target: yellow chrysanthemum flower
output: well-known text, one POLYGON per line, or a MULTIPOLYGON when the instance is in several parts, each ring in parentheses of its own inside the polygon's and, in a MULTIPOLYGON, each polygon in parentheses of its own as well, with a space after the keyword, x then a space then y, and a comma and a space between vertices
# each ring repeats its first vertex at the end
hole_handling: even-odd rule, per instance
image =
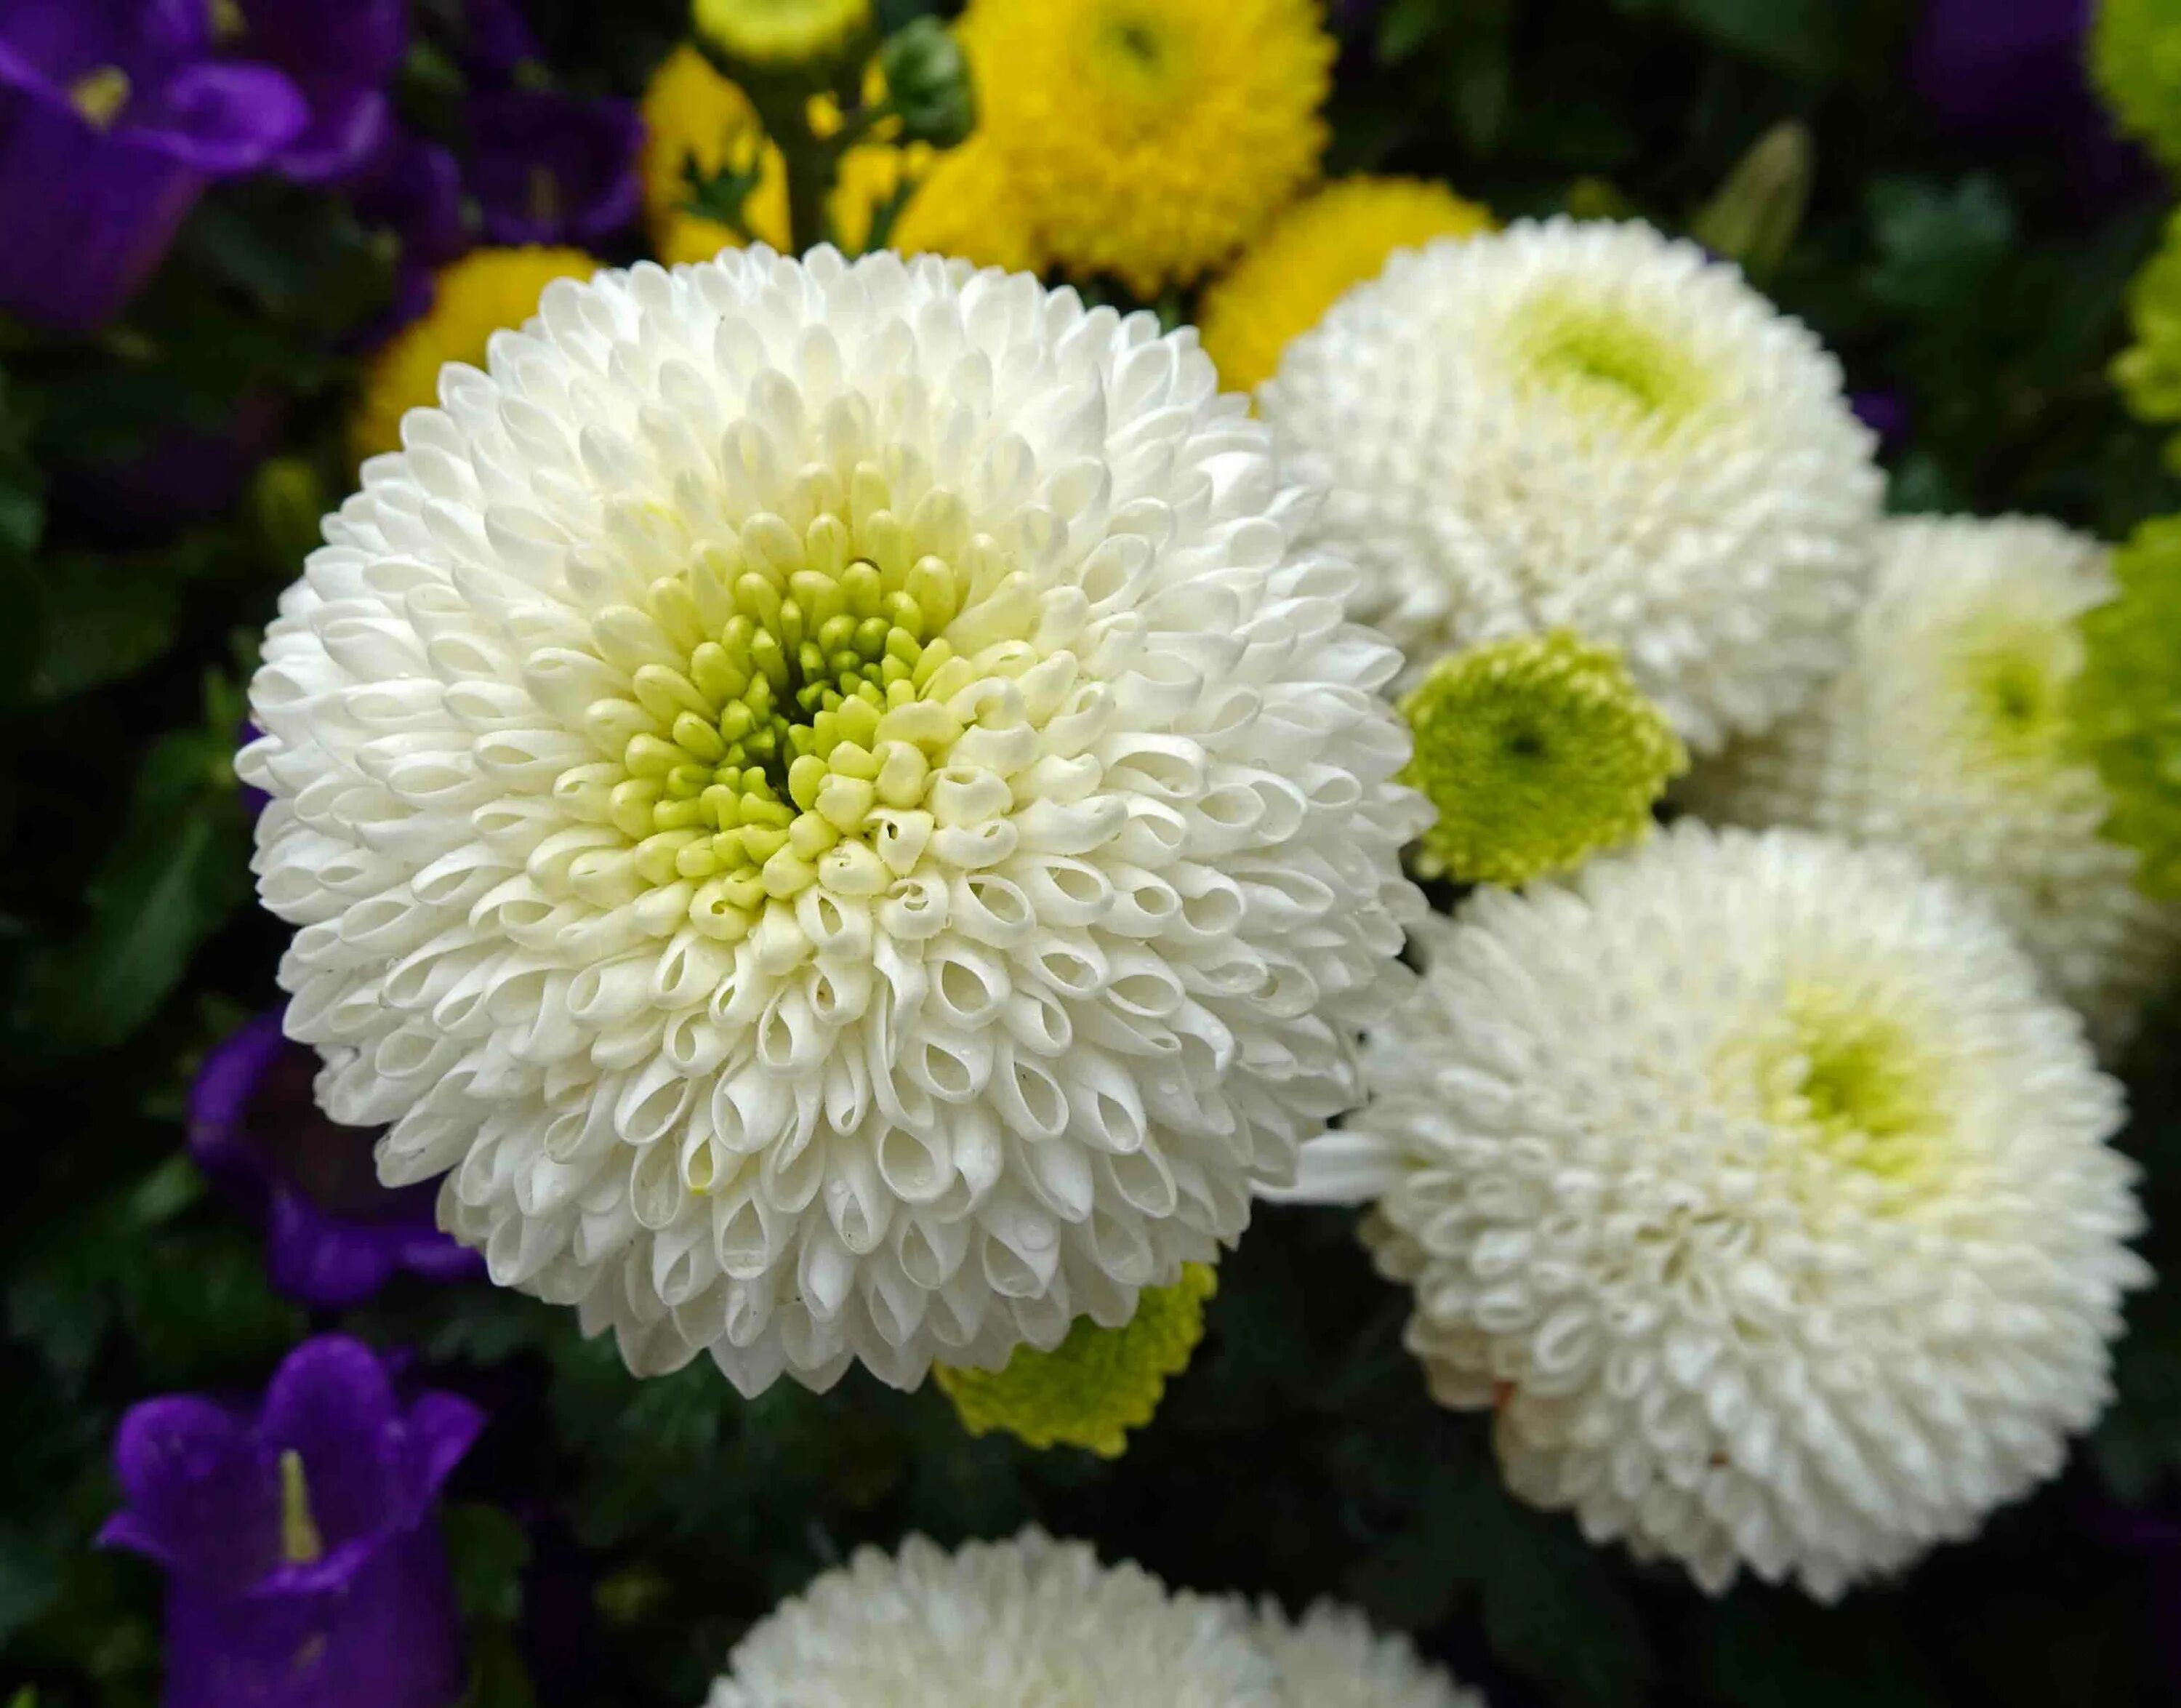
MULTIPOLYGON (((647 138, 641 159, 647 221, 659 258, 668 266, 704 261, 746 240, 732 228, 687 211, 689 160, 702 176, 760 162, 760 178, 743 206, 750 237, 785 251, 789 240, 785 168, 780 152, 765 141, 759 119, 744 92, 686 45, 661 63, 643 98, 647 138)), ((836 242, 853 254, 866 246, 877 212, 897 194, 905 179, 919 185, 896 221, 888 243, 907 253, 936 252, 1016 270, 1035 270, 1040 262, 1023 205, 988 151, 975 142, 941 155, 922 143, 899 146, 881 141, 852 148, 844 154, 829 207, 836 242)), ((811 128, 822 137, 839 129, 841 116, 831 100, 821 97, 811 102, 811 128)))
POLYGON ((1467 237, 1494 228, 1490 213, 1433 181, 1359 175, 1329 184, 1288 208, 1251 244, 1226 275, 1205 290, 1198 313, 1202 340, 1229 390, 1248 391, 1272 376, 1289 341, 1316 325, 1331 305, 1352 286, 1376 276, 1392 253, 1443 237, 1467 237))
POLYGON ((1049 257, 1074 273, 1115 274, 1140 296, 1195 280, 1224 261, 1314 175, 1328 134, 1320 113, 1337 49, 1311 0, 973 0, 960 28, 976 76, 980 130, 1037 214, 1049 257))
POLYGON ((449 362, 482 365, 491 334, 519 326, 533 314, 546 285, 561 278, 587 279, 605 263, 573 248, 535 246, 477 250, 443 269, 436 279, 433 303, 428 312, 384 343, 368 365, 350 426, 351 450, 357 460, 400 449, 400 420, 409 410, 436 404, 439 372, 449 362))
POLYGON ((694 0, 691 15, 696 32, 721 53, 752 66, 781 67, 839 58, 872 23, 871 0, 694 0))
POLYGON ((1135 1317, 1118 1329, 1102 1328, 1088 1317, 1079 1318, 1059 1346, 1049 1352, 1021 1346, 998 1373, 934 1365, 932 1374, 973 1436, 1003 1429, 1041 1451, 1058 1445, 1079 1446, 1110 1459, 1124 1451, 1126 1430, 1150 1423, 1168 1379, 1185 1368, 1202 1335, 1204 1304, 1217 1289, 1214 1271, 1205 1264, 1187 1263, 1175 1285, 1142 1291, 1135 1317))
POLYGON ((936 253, 1013 271, 1041 271, 1045 258, 1030 211, 988 141, 975 138, 939 156, 897 221, 892 235, 891 246, 906 254, 936 253))
POLYGON ((731 228, 686 211, 690 186, 687 169, 692 161, 701 177, 760 163, 761 177, 743 205, 743 218, 752 236, 784 249, 787 241, 787 202, 784 163, 777 149, 767 144, 757 113, 742 90, 715 69, 695 47, 685 44, 674 51, 654 71, 640 104, 646 135, 640 162, 647 225, 660 257, 669 265, 705 259, 745 240, 731 228))
POLYGON ((2122 130, 2145 144, 2173 172, 2181 174, 2181 20, 2167 0, 2100 0, 2090 36, 2090 62, 2095 82, 2122 130))

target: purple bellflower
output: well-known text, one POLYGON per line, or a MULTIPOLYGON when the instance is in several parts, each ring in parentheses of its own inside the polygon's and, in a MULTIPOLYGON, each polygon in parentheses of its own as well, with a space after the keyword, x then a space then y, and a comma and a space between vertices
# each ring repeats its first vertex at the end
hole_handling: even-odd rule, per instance
POLYGON ((483 1413, 460 1396, 428 1391, 404 1404, 385 1362, 361 1341, 330 1335, 303 1342, 282 1362, 257 1408, 237 1408, 191 1394, 162 1396, 131 1407, 118 1430, 114 1464, 125 1502, 99 1534, 102 1545, 129 1549, 158 1562, 168 1576, 165 1708, 450 1708, 465 1689, 460 1620, 435 1510, 441 1486, 480 1433, 483 1413))
POLYGON ((616 99, 588 100, 547 91, 508 89, 472 95, 467 106, 471 135, 467 185, 480 206, 484 238, 497 245, 567 244, 587 247, 599 245, 630 224, 639 211, 642 191, 637 162, 643 133, 632 104, 616 99))
POLYGON ((282 1035, 280 1011, 273 1011, 246 1024, 209 1053, 190 1091, 188 1135, 190 1152, 209 1176, 262 1216, 266 1226, 268 1272, 278 1290, 306 1305, 336 1309, 358 1303, 404 1270, 438 1281, 467 1280, 484 1274, 482 1258, 437 1229, 433 1214, 436 1188, 429 1183, 392 1191, 378 1185, 372 1155, 376 1131, 335 1124, 317 1110, 311 1092, 317 1054, 282 1035))
POLYGON ((295 182, 313 185, 348 183, 373 167, 392 138, 394 121, 387 87, 401 63, 408 44, 405 0, 213 0, 224 46, 244 58, 262 60, 284 72, 302 93, 310 109, 307 124, 274 158, 273 168, 295 182))
POLYGON ((89 330, 112 318, 150 275, 207 182, 262 169, 304 132, 311 110, 293 80, 275 68, 218 58, 210 0, 8 0, 0 9, 0 218, 8 239, 0 248, 0 311, 59 330, 89 330))

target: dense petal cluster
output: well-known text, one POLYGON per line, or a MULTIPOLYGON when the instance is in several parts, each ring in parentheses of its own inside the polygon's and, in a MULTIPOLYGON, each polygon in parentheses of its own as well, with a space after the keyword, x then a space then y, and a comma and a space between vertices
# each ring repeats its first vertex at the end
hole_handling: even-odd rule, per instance
POLYGON ((1513 885, 1571 868, 1598 850, 1641 837, 1651 828, 1653 806, 1687 763, 1686 750, 1657 709, 1637 691, 1615 653, 1561 630, 1494 642, 1441 660, 1400 702, 1416 740, 1416 753, 1404 777, 1429 800, 1438 815, 1415 852, 1415 868, 1424 876, 1513 885))
POLYGON ((933 1375, 973 1436, 1002 1429, 1040 1451, 1060 1445, 1081 1447, 1111 1459, 1124 1452, 1127 1431, 1151 1423, 1169 1378, 1184 1370, 1204 1331, 1204 1304, 1216 1289, 1216 1273, 1206 1265, 1191 1263, 1174 1285, 1140 1292, 1134 1315, 1121 1323, 1102 1324, 1090 1317, 1079 1318, 1061 1344, 1049 1351, 1019 1347, 1003 1370, 989 1372, 934 1366, 933 1375))
POLYGON ((1847 630, 1865 583, 1880 490, 1872 437, 1848 410, 1838 366, 1803 326, 1779 314, 1727 267, 1643 225, 1555 220, 1396 254, 1377 279, 1350 291, 1288 354, 1257 396, 1292 474, 1333 489, 1317 535, 1356 559, 1366 572, 1358 614, 1389 632, 1419 673, 1449 649, 1559 626, 1621 649, 1637 683, 1698 751, 1764 727, 1807 698, 1844 660, 1847 630))
POLYGON ((1423 994, 1371 1040, 1371 1105, 1305 1155, 1305 1186, 1382 1197, 1365 1230, 1382 1271, 1416 1291, 1407 1340, 1444 1404, 1497 1407, 1496 1443, 1511 1488, 1540 1506, 1573 1509, 1589 1538, 1676 1560, 1715 1591, 1744 1565, 1825 1596, 1974 1530, 1988 1512, 2048 1477, 2104 1405, 2123 1291, 2149 1277, 2125 1242, 2140 1227, 2129 1163, 2105 1142, 2121 1119, 2119 1087, 2098 1071, 2073 1014, 2050 1000, 1998 921, 1894 849, 1864 849, 1792 831, 1715 832, 1687 820, 1632 854, 1593 861, 1566 883, 1477 893, 1454 922, 1433 928, 1423 994))
POLYGON ((580 1307, 640 1373, 671 1369, 704 1349, 747 1391, 787 1371, 821 1386, 857 1357, 892 1383, 915 1384, 932 1361, 995 1368, 1020 1344, 1054 1346, 1079 1314, 1113 1322, 1242 1231, 1253 1184, 1286 1178, 1299 1143, 1356 1097, 1356 1036, 1400 988, 1403 923, 1419 904, 1397 865, 1423 804, 1395 781, 1408 742, 1380 697, 1397 657, 1342 616, 1352 572, 1294 542, 1311 499, 1277 482, 1267 436, 1184 332, 959 263, 814 252, 807 266, 755 248, 671 274, 649 265, 548 288, 535 321, 492 340, 489 373, 450 367, 437 408, 403 421, 404 453, 371 461, 267 634, 241 773, 275 798, 257 824, 261 895, 299 931, 283 963, 290 1032, 326 1056, 318 1096, 337 1120, 392 1124, 378 1156, 389 1185, 450 1175, 439 1214, 501 1282, 580 1307))
POLYGON ((1188 285, 1224 262, 1314 175, 1328 133, 1318 113, 1328 90, 1336 49, 1312 0, 973 0, 960 26, 979 91, 979 130, 1035 216, 1046 253, 1071 273, 1113 274, 1146 300, 1170 285, 1188 285))
POLYGON ((1272 1661, 1231 1605, 1168 1589, 1134 1564, 1105 1567, 1085 1544, 1056 1541, 1034 1529, 1006 1542, 973 1542, 950 1556, 922 1537, 911 1537, 893 1556, 865 1548, 759 1623, 734 1650, 708 1708, 1016 1708, 1126 1704, 1130 1708, 1291 1708, 1272 1661))
POLYGON ((2123 130, 2145 144, 2171 169, 2181 171, 2181 19, 2167 0, 2098 0, 2090 43, 2090 65, 2098 89, 2123 130))
POLYGON ((2080 744, 2090 754, 2106 787, 2109 810, 2104 833, 2140 857, 2137 879, 2145 890, 2164 901, 2181 901, 2181 519, 2147 522, 2111 559, 2116 592, 2112 599, 2085 611, 2079 624, 2086 657, 2074 683, 2072 712, 2080 744))
POLYGON ((478 248, 441 270, 433 282, 432 302, 426 312, 384 344, 367 366, 350 423, 350 450, 358 462, 400 449, 401 423, 411 410, 431 406, 437 400, 439 373, 446 363, 480 363, 493 334, 519 326, 535 313, 544 286, 560 279, 587 279, 604 263, 580 250, 560 247, 478 248))
POLYGON ((2150 901, 2135 886, 2136 855, 2101 835, 2109 801, 2073 718, 2073 688, 2084 660, 2076 621, 2112 592, 2105 550, 2095 541, 2038 518, 1899 520, 1884 526, 1874 594, 1858 622, 1848 667, 1812 704, 1760 738, 1740 744, 1691 778, 1688 801, 1707 818, 1756 826, 1786 825, 1908 848, 1928 870, 1981 893, 2041 969, 2053 991, 2082 1011, 2100 1042, 2117 1045, 2133 1029, 2144 999, 2181 965, 2181 910, 2150 901))
POLYGON ((1487 1708, 1482 1694, 1457 1685, 1443 1670, 1421 1661, 1406 1638, 1377 1633, 1360 1611, 1329 1602, 1314 1603, 1300 1619, 1290 1620, 1277 1603, 1267 1600, 1254 1609, 1254 1633, 1276 1665, 1292 1708, 1487 1708))
POLYGON ((1275 372, 1287 345, 1313 326, 1346 290, 1377 275, 1392 253, 1444 237, 1466 237, 1493 228, 1489 211, 1460 197, 1437 180, 1356 175, 1325 185, 1284 209, 1202 296, 1197 317, 1205 347, 1229 390, 1251 391, 1275 372))

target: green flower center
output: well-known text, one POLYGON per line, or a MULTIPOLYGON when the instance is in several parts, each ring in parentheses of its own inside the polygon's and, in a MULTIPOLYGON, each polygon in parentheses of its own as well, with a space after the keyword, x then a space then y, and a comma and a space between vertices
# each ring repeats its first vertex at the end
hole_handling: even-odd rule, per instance
POLYGON ((1685 418, 1700 406, 1709 391, 1702 368, 1682 350, 1618 307, 1582 302, 1565 295, 1547 291, 1523 304, 1514 330, 1514 354, 1519 375, 1527 384, 1554 395, 1579 415, 1668 427, 1685 418))
POLYGON ((1765 1115, 1776 1125, 1802 1132, 1819 1148, 1846 1165, 1897 1182, 1926 1164, 1940 1127, 1936 1078, 1930 1060, 1901 1025, 1859 998, 1827 985, 1810 984, 1790 991, 1783 1009, 1782 1025, 1756 1053, 1755 1063, 1765 1115))
POLYGON ((2039 770, 2065 760, 2068 743, 2069 685, 2079 668, 2079 644, 2067 626, 1997 616, 1980 620, 1957 639, 1954 675, 1962 695, 1964 733, 1980 753, 1997 763, 2039 770))

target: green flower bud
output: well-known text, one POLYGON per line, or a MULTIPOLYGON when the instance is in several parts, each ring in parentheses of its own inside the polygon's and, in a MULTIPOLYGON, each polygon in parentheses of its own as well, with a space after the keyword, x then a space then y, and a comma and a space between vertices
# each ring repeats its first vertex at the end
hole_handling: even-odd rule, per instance
POLYGON ((975 127, 976 114, 973 81, 966 59, 952 34, 936 19, 927 16, 914 20, 883 42, 879 57, 892 106, 902 119, 903 141, 926 142, 940 147, 952 147, 968 138, 975 127))

